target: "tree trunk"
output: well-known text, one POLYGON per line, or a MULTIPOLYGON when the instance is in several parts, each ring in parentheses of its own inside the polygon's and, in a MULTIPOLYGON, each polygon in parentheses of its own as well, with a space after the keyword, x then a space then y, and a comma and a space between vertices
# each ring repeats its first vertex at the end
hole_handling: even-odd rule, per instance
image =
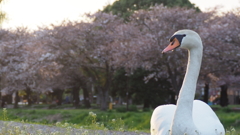
POLYGON ((170 104, 176 104, 176 94, 173 90, 170 94, 170 104))
POLYGON ((221 90, 220 100, 220 104, 223 108, 224 107, 228 105, 228 97, 227 92, 228 86, 229 85, 225 84, 220 86, 221 90))
POLYGON ((130 84, 129 77, 127 77, 126 83, 127 81, 126 92, 127 90, 126 95, 126 102, 127 106, 126 104, 126 110, 129 111, 129 98, 130 84))
POLYGON ((19 96, 19 92, 17 90, 15 93, 15 99, 14 108, 18 108, 19 96))
POLYGON ((77 108, 78 108, 80 104, 78 103, 80 103, 79 94, 79 90, 80 92, 79 87, 74 87, 72 88, 73 100, 73 105, 77 108))
POLYGON ((7 104, 12 104, 12 94, 9 94, 5 96, 7 97, 6 100, 7 104))
POLYGON ((208 99, 209 89, 209 85, 210 84, 206 83, 205 82, 204 93, 203 101, 208 104, 208 99))
POLYGON ((64 91, 60 89, 56 89, 57 105, 61 106, 59 105, 62 105, 63 95, 64 91))
POLYGON ((112 70, 107 61, 105 63, 106 70, 105 68, 106 75, 105 76, 106 82, 104 86, 105 87, 101 87, 100 91, 102 95, 101 102, 101 110, 106 111, 108 107, 109 97, 109 91, 111 86, 112 78, 112 72, 113 74, 112 70))
POLYGON ((2 100, 1 107, 3 108, 7 107, 5 106, 6 104, 6 100, 7 96, 5 95, 3 96, 2 94, 2 100))
POLYGON ((37 97, 36 102, 36 104, 39 104, 40 100, 39 102, 40 99, 40 95, 41 96, 40 92, 39 92, 36 97, 37 97))
POLYGON ((126 98, 126 110, 129 111, 129 93, 127 89, 126 98))
POLYGON ((108 104, 108 91, 107 91, 102 88, 97 88, 99 89, 98 92, 98 96, 100 100, 100 110, 105 111, 106 111, 108 107, 107 102, 108 104))
MULTIPOLYGON (((179 80, 177 80, 178 77, 176 76, 180 75, 175 67, 174 72, 173 71, 170 66, 169 64, 165 65, 167 66, 169 76, 171 81, 172 87, 178 97, 178 95, 182 85, 183 79, 179 80)), ((175 99, 175 96, 174 97, 175 99)))
MULTIPOLYGON (((150 108, 150 99, 149 98, 145 98, 144 101, 143 109, 147 109, 150 108)), ((154 108, 155 108, 155 107, 154 106, 154 108)))
POLYGON ((89 98, 89 92, 87 88, 83 88, 84 104, 84 105, 86 108, 90 108, 91 106, 89 98))
POLYGON ((109 94, 108 96, 108 91, 103 91, 103 95, 101 103, 101 110, 106 111, 108 108, 108 98, 109 94))
POLYGON ((32 105, 31 94, 32 93, 30 87, 27 86, 25 91, 26 93, 26 97, 28 104, 28 106, 31 106, 32 105))

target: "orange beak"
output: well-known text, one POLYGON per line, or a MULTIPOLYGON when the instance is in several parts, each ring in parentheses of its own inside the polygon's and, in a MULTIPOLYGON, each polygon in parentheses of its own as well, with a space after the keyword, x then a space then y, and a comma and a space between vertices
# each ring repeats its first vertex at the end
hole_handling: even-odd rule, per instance
POLYGON ((170 42, 170 44, 161 52, 163 53, 173 50, 178 47, 180 46, 180 44, 177 38, 174 38, 172 42, 170 42))

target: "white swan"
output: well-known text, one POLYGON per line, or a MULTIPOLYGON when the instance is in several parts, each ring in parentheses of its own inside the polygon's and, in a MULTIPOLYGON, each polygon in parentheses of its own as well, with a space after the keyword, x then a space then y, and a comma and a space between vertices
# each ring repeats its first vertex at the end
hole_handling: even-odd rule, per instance
POLYGON ((203 45, 202 47, 202 42, 200 36, 195 32, 191 30, 178 30, 170 39, 170 44, 163 51, 163 53, 174 49, 178 47, 188 49, 188 62, 187 69, 177 102, 177 105, 165 105, 157 107, 154 111, 151 118, 151 135, 225 135, 225 130, 223 126, 216 115, 213 111, 207 104, 203 102, 198 100, 194 100, 196 88, 197 81, 201 64, 203 45))

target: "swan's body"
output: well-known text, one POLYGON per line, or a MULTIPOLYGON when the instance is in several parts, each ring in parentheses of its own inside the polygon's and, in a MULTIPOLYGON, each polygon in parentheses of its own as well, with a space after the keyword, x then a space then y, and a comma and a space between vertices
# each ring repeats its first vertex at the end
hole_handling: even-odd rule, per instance
POLYGON ((169 46, 162 51, 165 52, 175 49, 177 47, 179 47, 187 49, 189 54, 187 70, 180 92, 178 100, 176 105, 165 105, 157 107, 154 111, 151 118, 151 135, 224 135, 225 131, 223 126, 216 115, 213 111, 207 104, 203 102, 198 100, 194 100, 196 88, 197 81, 201 64, 203 46, 202 48, 202 42, 200 36, 196 32, 189 30, 180 30, 175 33, 170 40, 169 46))

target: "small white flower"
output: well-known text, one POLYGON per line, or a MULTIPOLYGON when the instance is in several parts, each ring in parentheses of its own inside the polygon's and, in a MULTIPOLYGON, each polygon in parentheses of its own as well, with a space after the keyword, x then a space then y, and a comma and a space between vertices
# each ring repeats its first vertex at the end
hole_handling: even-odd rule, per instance
POLYGON ((24 135, 27 134, 23 129, 22 131, 21 129, 20 134, 24 135))
POLYGON ((235 128, 231 128, 231 131, 234 132, 236 131, 235 128))
POLYGON ((104 131, 108 131, 108 129, 106 128, 104 128, 104 131))
POLYGON ((92 116, 93 112, 89 112, 89 115, 92 116))
POLYGON ((61 123, 60 122, 56 122, 56 126, 61 126, 61 123))
POLYGON ((120 129, 118 130, 123 132, 125 130, 122 128, 118 128, 120 129))
POLYGON ((88 135, 88 130, 85 130, 82 135, 88 135))
POLYGON ((97 115, 95 113, 91 112, 89 112, 89 115, 93 117, 96 117, 97 115))
POLYGON ((64 123, 64 127, 69 127, 69 123, 64 123))
POLYGON ((60 134, 60 132, 56 131, 52 133, 52 135, 56 135, 60 134))
POLYGON ((23 125, 23 127, 25 130, 28 126, 27 125, 23 125))
POLYGON ((41 134, 43 132, 41 131, 43 130, 39 129, 38 128, 37 133, 41 134))

